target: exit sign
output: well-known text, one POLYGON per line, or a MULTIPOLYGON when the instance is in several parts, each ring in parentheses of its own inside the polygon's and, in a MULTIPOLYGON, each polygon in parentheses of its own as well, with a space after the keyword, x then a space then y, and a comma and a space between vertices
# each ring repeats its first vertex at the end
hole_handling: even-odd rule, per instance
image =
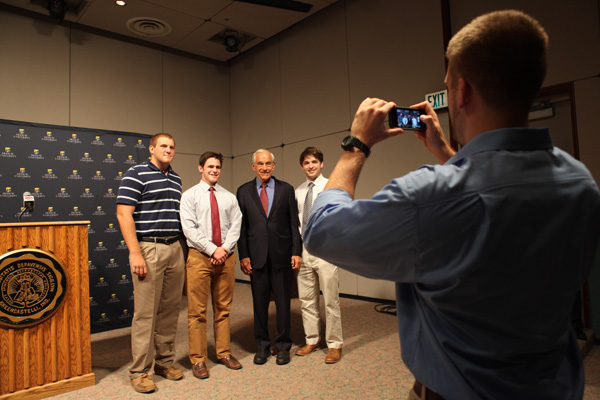
POLYGON ((447 90, 444 90, 439 92, 428 94, 425 95, 425 99, 430 102, 434 110, 435 109, 446 108, 448 107, 447 96, 447 90))

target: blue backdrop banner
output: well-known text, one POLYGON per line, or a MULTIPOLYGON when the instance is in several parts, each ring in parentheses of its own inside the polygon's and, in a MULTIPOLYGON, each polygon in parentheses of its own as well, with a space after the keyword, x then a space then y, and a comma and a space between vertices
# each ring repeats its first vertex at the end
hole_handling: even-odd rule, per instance
POLYGON ((128 251, 121 234, 116 216, 116 197, 121 180, 127 169, 146 160, 149 156, 148 149, 150 135, 122 132, 30 123, 0 119, 0 139, 1 143, 0 164, 0 222, 16 222, 23 203, 23 192, 29 192, 35 197, 35 210, 22 215, 21 222, 32 222, 89 220, 89 266, 91 331, 97 332, 131 325, 133 310, 133 289, 128 259, 128 251))

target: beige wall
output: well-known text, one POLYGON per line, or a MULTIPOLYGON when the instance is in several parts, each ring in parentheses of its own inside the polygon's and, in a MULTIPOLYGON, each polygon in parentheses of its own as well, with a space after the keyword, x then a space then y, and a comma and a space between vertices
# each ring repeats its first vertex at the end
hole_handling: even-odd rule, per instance
MULTIPOLYGON (((412 1, 382 0, 341 0, 237 58, 229 65, 216 65, 0 11, 0 118, 54 124, 137 132, 151 134, 161 131, 171 132, 177 139, 177 155, 173 167, 182 175, 185 189, 198 182, 197 160, 204 150, 216 150, 233 157, 224 162, 222 184, 234 192, 239 185, 253 178, 249 155, 259 147, 271 147, 277 158, 276 176, 297 187, 304 179, 296 158, 305 146, 315 145, 325 152, 325 175, 329 175, 340 153, 339 143, 346 134, 357 106, 367 96, 381 97, 408 106, 423 100, 425 94, 443 89, 444 67, 441 2, 437 0, 412 1)), ((600 28, 597 0, 531 0, 527 2, 512 0, 451 0, 450 7, 452 30, 456 31, 476 15, 489 10, 514 7, 524 10, 539 19, 548 31, 551 39, 550 63, 546 85, 575 81, 581 156, 598 180, 600 173, 596 117, 598 108, 598 78, 592 78, 600 69, 600 28)), ((357 198, 369 197, 392 179, 433 160, 413 134, 408 133, 375 147, 357 187, 357 198)), ((390 282, 368 280, 343 271, 340 284, 342 292, 377 298, 394 299, 393 286, 390 282)), ((447 117, 443 111, 441 117, 447 127, 447 117)))
MULTIPOLYGON (((49 23, 6 12, 0 11, 0 94, 0 118, 32 122, 152 134, 162 131, 170 132, 175 136, 177 153, 173 166, 182 177, 186 189, 199 181, 197 167, 199 154, 206 150, 216 149, 231 157, 229 68, 223 65, 203 62, 49 23)), ((228 187, 232 176, 231 162, 224 168, 223 181, 228 187)))
MULTIPOLYGON (((325 154, 324 174, 328 176, 341 152, 339 144, 350 126, 356 108, 366 96, 392 99, 402 105, 409 106, 424 99, 425 94, 443 89, 444 63, 440 5, 438 1, 431 0, 424 2, 373 1, 340 1, 281 34, 274 40, 243 55, 232 63, 232 137, 234 154, 251 153, 259 147, 276 147, 277 164, 275 176, 297 187, 305 178, 298 164, 298 156, 307 145, 318 146, 325 154), (412 15, 400 24, 396 24, 399 15, 412 15)), ((374 149, 357 187, 357 197, 369 197, 393 178, 406 173, 422 164, 435 162, 414 135, 409 133, 374 149)), ((343 293, 385 299, 395 299, 394 286, 391 282, 371 280, 340 270, 340 288, 343 293)), ((253 178, 248 162, 242 160, 240 170, 235 163, 234 183, 238 184, 253 178)))

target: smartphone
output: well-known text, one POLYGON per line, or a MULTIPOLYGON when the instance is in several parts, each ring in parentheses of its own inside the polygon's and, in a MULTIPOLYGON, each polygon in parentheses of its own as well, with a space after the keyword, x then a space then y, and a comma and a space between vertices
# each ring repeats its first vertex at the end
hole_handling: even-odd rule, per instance
POLYGON ((389 124, 390 128, 401 128, 405 130, 426 130, 426 126, 421 120, 420 116, 425 113, 425 109, 415 108, 394 107, 389 113, 389 124))

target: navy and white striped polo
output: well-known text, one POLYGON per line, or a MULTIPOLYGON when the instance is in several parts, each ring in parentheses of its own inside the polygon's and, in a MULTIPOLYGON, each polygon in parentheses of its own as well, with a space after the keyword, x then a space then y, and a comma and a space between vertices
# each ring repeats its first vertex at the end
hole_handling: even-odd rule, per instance
POLYGON ((120 184, 116 203, 136 206, 133 215, 138 237, 151 236, 172 236, 182 234, 179 214, 180 202, 182 194, 182 186, 181 179, 170 166, 166 174, 148 160, 144 163, 131 167, 125 174, 120 184))

